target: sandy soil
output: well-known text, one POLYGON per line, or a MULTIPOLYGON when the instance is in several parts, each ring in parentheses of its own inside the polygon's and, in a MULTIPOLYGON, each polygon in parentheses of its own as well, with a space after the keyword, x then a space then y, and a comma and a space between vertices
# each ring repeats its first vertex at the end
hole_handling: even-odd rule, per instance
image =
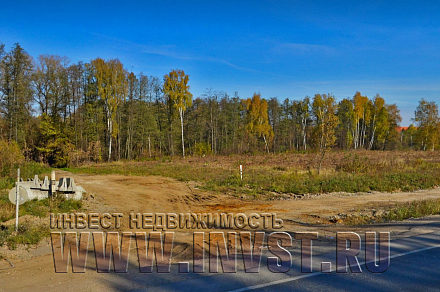
MULTIPOLYGON (((379 231, 391 231, 393 237, 408 236, 432 231, 429 226, 430 222, 438 221, 438 217, 433 216, 425 220, 423 224, 413 224, 411 220, 404 224, 388 224, 360 227, 353 227, 330 223, 328 218, 341 213, 348 214, 386 209, 398 203, 430 198, 440 198, 440 189, 427 190, 410 193, 329 194, 298 199, 284 199, 269 201, 249 201, 223 194, 210 193, 199 189, 194 182, 187 183, 168 178, 150 176, 146 177, 113 175, 93 175, 73 174, 59 171, 56 177, 69 176, 74 177, 76 184, 82 186, 88 192, 86 204, 87 212, 120 212, 127 216, 131 212, 150 213, 185 213, 189 212, 200 213, 220 213, 225 212, 250 214, 255 213, 275 213, 284 220, 284 226, 282 230, 291 232, 302 231, 319 231, 322 248, 321 253, 334 247, 334 237, 336 232, 346 230, 364 232, 368 230, 379 231)), ((83 274, 55 274, 52 256, 49 240, 37 246, 26 249, 22 247, 17 251, 0 250, 16 267, 12 267, 4 259, 0 261, 0 291, 53 291, 61 289, 68 291, 83 291, 108 290, 115 278, 115 274, 99 275, 94 270, 94 256, 89 256, 87 265, 91 270, 83 274)), ((192 258, 192 250, 190 243, 192 239, 192 231, 182 230, 175 237, 176 241, 173 256, 175 261, 192 258)), ((136 287, 125 286, 125 275, 120 278, 123 290, 136 287)), ((136 257, 131 257, 132 268, 136 269, 136 257)), ((129 228, 125 225, 119 230, 126 230, 129 228)))

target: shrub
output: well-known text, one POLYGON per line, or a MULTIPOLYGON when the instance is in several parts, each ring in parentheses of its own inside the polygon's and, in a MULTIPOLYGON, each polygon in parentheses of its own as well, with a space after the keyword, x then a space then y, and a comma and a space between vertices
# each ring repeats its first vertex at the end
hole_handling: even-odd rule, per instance
POLYGON ((0 177, 14 177, 15 171, 20 165, 24 163, 25 159, 21 152, 17 143, 13 142, 8 142, 0 140, 0 177))
POLYGON ((43 158, 44 162, 45 162, 52 166, 57 167, 67 167, 69 163, 69 153, 73 150, 74 146, 69 142, 69 139, 66 134, 56 127, 56 123, 54 119, 47 115, 43 114, 39 127, 40 136, 39 140, 39 144, 36 148, 38 152, 43 158))
POLYGON ((197 143, 194 147, 194 153, 199 156, 204 156, 212 153, 211 146, 209 143, 204 142, 202 143, 197 143))
POLYGON ((353 154, 349 154, 344 156, 343 160, 336 166, 336 170, 351 173, 364 173, 368 171, 371 166, 366 157, 362 158, 359 157, 358 154, 352 155, 353 154))

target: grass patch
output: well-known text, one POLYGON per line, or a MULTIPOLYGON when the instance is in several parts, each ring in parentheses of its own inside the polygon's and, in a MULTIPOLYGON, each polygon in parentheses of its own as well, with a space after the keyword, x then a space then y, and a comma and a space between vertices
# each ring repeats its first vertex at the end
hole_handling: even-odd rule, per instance
POLYGON ((436 215, 440 214, 440 199, 431 199, 429 200, 422 200, 410 202, 398 207, 391 210, 383 219, 386 221, 400 221, 411 218, 417 218, 426 216, 431 215, 436 215))
MULTIPOLYGON (((0 246, 6 244, 9 248, 14 249, 16 248, 18 244, 26 244, 28 245, 37 244, 45 237, 49 236, 50 232, 48 226, 44 225, 33 225, 29 222, 19 225, 18 233, 14 233, 15 229, 15 225, 0 225, 0 246)), ((68 200, 62 197, 57 197, 55 198, 49 198, 42 200, 36 200, 29 201, 20 206, 19 211, 19 216, 31 215, 43 218, 49 215, 49 213, 67 213, 82 210, 82 201, 68 200)), ((7 194, 2 194, 0 197, 0 222, 4 222, 9 220, 15 218, 15 205, 9 202, 7 194)))
POLYGON ((41 240, 50 235, 50 231, 48 227, 43 225, 36 226, 31 224, 27 222, 27 223, 19 225, 17 233, 15 233, 15 226, 1 226, 0 235, 0 246, 5 244, 12 249, 16 249, 19 244, 31 245, 38 244, 41 240))
POLYGON ((393 221, 401 221, 412 218, 418 218, 432 215, 436 215, 440 214, 440 199, 429 199, 425 200, 419 200, 406 203, 400 205, 395 207, 379 216, 375 217, 366 215, 356 216, 350 216, 344 219, 344 224, 349 225, 363 225, 377 223, 383 223, 393 221))
POLYGON ((242 181, 237 175, 224 178, 220 177, 212 179, 205 184, 205 189, 216 191, 223 191, 228 190, 241 193, 245 193, 251 190, 258 193, 263 194, 270 192, 301 194, 314 194, 336 192, 346 192, 351 193, 375 191, 386 192, 404 191, 406 192, 424 189, 429 189, 440 185, 440 168, 439 164, 431 163, 420 167, 382 171, 372 171, 368 173, 356 173, 336 172, 326 175, 319 175, 307 173, 302 174, 293 172, 285 174, 267 172, 265 169, 255 170, 242 181))

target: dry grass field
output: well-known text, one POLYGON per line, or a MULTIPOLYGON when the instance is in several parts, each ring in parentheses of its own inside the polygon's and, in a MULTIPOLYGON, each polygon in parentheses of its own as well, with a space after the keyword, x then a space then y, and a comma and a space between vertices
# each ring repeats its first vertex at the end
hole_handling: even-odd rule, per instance
POLYGON ((202 188, 212 191, 262 199, 271 199, 274 194, 289 194, 293 195, 316 194, 335 192, 347 192, 352 193, 374 191, 390 192, 401 191, 412 191, 431 188, 440 185, 440 152, 367 151, 354 151, 342 152, 328 152, 321 173, 317 175, 317 153, 290 153, 282 154, 191 157, 184 159, 179 157, 167 158, 138 162, 120 162, 88 165, 67 170, 77 173, 134 175, 141 176, 154 175, 174 178, 178 180, 187 182, 192 181, 199 182, 202 188), (240 179, 239 165, 243 165, 243 180, 240 179))

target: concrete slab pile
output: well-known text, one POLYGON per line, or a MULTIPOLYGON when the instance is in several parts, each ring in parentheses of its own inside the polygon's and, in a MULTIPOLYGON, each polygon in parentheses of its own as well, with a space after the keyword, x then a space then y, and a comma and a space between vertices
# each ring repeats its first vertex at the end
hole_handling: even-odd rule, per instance
MULTIPOLYGON (((28 181, 24 181, 20 180, 19 186, 20 200, 20 205, 26 201, 36 199, 41 200, 49 197, 50 196, 62 196, 66 198, 66 199, 81 200, 83 196, 83 194, 87 192, 81 186, 77 185, 72 177, 63 177, 56 181, 54 172, 52 172, 50 180, 47 175, 42 182, 36 174, 33 179, 29 179, 28 181)), ((14 187, 9 194, 9 198, 11 202, 15 203, 16 188, 14 187)))

